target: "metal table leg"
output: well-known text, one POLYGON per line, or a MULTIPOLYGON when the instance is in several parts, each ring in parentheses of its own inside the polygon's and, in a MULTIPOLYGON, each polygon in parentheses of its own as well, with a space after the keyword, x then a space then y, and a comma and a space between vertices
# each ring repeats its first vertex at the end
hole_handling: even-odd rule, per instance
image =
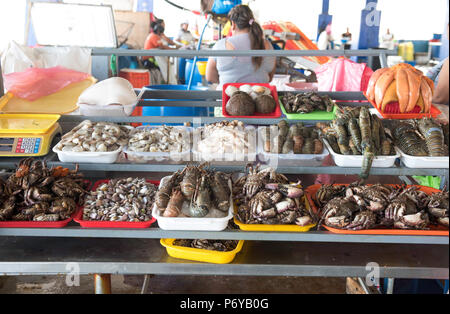
POLYGON ((95 274, 94 277, 95 290, 95 294, 111 294, 111 275, 109 274, 95 274))

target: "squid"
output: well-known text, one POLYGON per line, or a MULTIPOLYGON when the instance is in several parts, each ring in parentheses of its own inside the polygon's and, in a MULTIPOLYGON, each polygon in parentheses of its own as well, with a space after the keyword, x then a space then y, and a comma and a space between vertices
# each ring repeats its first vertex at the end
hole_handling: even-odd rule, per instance
POLYGON ((376 105, 377 108, 384 112, 386 111, 386 106, 392 103, 398 103, 400 113, 408 113, 413 112, 416 106, 420 107, 420 113, 430 113, 434 91, 434 85, 433 81, 423 75, 421 71, 416 69, 408 64, 402 63, 390 68, 385 68, 377 70, 372 76, 369 82, 366 94, 367 99, 376 105))

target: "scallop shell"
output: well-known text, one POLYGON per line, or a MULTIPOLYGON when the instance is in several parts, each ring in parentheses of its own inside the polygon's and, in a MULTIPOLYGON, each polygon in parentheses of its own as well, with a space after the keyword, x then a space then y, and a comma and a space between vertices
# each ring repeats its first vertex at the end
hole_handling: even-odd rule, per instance
POLYGON ((232 97, 234 93, 235 93, 240 90, 236 87, 231 85, 226 88, 225 93, 228 95, 226 96, 232 97))
POLYGON ((250 94, 253 90, 251 86, 249 85, 242 85, 239 89, 239 90, 248 94, 250 94))

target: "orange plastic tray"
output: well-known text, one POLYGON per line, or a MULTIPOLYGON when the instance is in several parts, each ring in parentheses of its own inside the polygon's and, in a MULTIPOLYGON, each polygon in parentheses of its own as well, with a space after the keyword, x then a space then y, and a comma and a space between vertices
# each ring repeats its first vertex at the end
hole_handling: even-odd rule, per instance
MULTIPOLYGON (((333 233, 341 234, 376 235, 394 235, 411 236, 415 235, 436 236, 449 236, 449 230, 444 228, 445 227, 430 225, 431 230, 413 230, 391 229, 375 229, 355 231, 350 230, 346 230, 334 228, 321 224, 324 228, 333 233)), ((316 192, 320 189, 321 185, 314 185, 309 187, 304 191, 312 208, 317 214, 319 210, 317 207, 315 202, 315 198, 316 192)), ((433 188, 422 186, 418 186, 420 190, 430 195, 441 191, 433 188)), ((349 184, 334 184, 340 186, 340 185, 349 186, 349 184)), ((400 185, 391 184, 387 185, 395 187, 400 185)))
MULTIPOLYGON (((428 117, 436 118, 443 113, 437 108, 433 105, 432 106, 430 112, 431 113, 402 113, 404 114, 398 113, 391 113, 381 112, 375 103, 375 102, 368 100, 384 119, 420 119, 428 117)), ((367 99, 368 98, 365 92, 364 95, 367 99)))

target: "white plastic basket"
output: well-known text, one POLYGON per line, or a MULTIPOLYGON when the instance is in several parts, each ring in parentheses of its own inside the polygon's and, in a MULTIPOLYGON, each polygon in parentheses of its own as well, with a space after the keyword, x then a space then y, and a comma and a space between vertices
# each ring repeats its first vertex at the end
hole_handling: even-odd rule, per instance
MULTIPOLYGON (((222 231, 226 229, 228 225, 229 220, 233 218, 233 202, 232 195, 230 195, 230 208, 226 217, 220 218, 212 218, 207 216, 202 218, 180 217, 163 217, 160 211, 155 204, 153 208, 152 215, 157 221, 160 228, 164 230, 181 231, 222 231)), ((170 179, 170 175, 169 177, 162 178, 160 186, 162 186, 166 181, 170 179)), ((231 181, 230 183, 230 189, 231 187, 231 181)))
MULTIPOLYGON (((184 164, 192 160, 191 155, 191 142, 188 149, 182 152, 136 152, 128 150, 128 145, 123 150, 127 157, 127 160, 134 163, 152 163, 177 164, 184 164)), ((146 129, 155 129, 160 127, 154 126, 142 126, 135 129, 136 131, 146 129)), ((192 132, 192 128, 186 127, 174 127, 182 129, 181 128, 186 130, 188 136, 190 137, 192 132)), ((129 137, 133 136, 133 132, 131 132, 129 137)))
MULTIPOLYGON (((257 146, 256 131, 255 127, 251 126, 246 126, 245 129, 249 137, 249 144, 251 145, 248 149, 248 153, 237 152, 231 153, 223 153, 219 152, 215 153, 207 153, 198 151, 198 141, 203 140, 199 138, 197 142, 194 141, 192 152, 193 152, 193 160, 197 162, 212 162, 216 165, 245 165, 249 163, 255 162, 257 158, 257 146)), ((193 130, 194 136, 198 136, 201 128, 193 130)))
MULTIPOLYGON (((346 155, 338 154, 333 150, 331 146, 325 138, 324 143, 331 154, 336 165, 340 167, 362 167, 363 159, 364 161, 364 156, 346 155)), ((399 150, 395 146, 396 155, 392 156, 376 156, 373 161, 372 168, 390 168, 394 166, 396 159, 401 157, 399 150)))
POLYGON ((415 168, 436 169, 449 169, 449 156, 445 157, 421 157, 408 155, 399 149, 401 156, 401 160, 407 168, 415 168))
POLYGON ((264 149, 264 138, 262 134, 265 127, 258 127, 258 158, 260 162, 269 164, 273 165, 276 164, 279 166, 292 166, 313 167, 317 167, 322 166, 324 160, 329 154, 329 153, 325 146, 321 154, 295 154, 292 152, 288 154, 281 154, 267 153, 264 149))

